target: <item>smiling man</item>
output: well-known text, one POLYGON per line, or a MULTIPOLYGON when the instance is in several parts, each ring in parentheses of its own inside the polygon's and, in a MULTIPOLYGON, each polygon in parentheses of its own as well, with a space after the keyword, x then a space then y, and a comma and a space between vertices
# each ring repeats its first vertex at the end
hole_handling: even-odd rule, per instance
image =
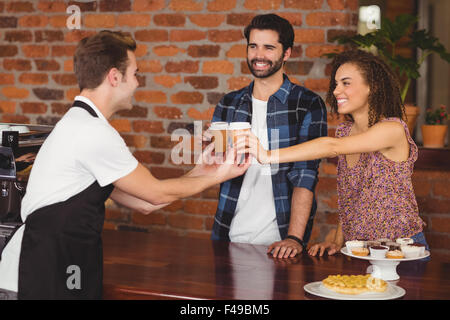
MULTIPOLYGON (((215 109, 212 121, 238 122, 242 121, 251 122, 252 130, 267 150, 282 148, 327 135, 326 107, 318 95, 303 87, 293 84, 284 73, 284 64, 290 57, 294 40, 294 32, 290 22, 274 14, 266 14, 255 17, 244 31, 247 42, 247 64, 255 79, 249 86, 225 95, 215 109)), ((317 180, 319 161, 289 162, 278 166, 260 165, 255 160, 245 175, 225 182, 221 184, 219 201, 212 232, 212 239, 268 245, 268 250, 274 257, 281 258, 293 257, 304 250, 309 239, 316 207, 314 191, 317 180)))

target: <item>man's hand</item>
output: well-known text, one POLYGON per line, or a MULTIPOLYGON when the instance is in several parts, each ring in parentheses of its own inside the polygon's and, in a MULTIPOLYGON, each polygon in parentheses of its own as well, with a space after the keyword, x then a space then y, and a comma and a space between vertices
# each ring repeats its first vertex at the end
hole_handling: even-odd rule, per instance
POLYGON ((267 251, 268 254, 272 253, 273 258, 291 258, 302 252, 303 248, 297 241, 290 239, 286 239, 274 243, 270 245, 267 251))
POLYGON ((308 252, 311 256, 315 256, 319 251, 319 256, 323 256, 324 252, 327 250, 328 255, 332 255, 339 251, 341 247, 335 243, 333 242, 324 242, 313 245, 308 251, 308 252))

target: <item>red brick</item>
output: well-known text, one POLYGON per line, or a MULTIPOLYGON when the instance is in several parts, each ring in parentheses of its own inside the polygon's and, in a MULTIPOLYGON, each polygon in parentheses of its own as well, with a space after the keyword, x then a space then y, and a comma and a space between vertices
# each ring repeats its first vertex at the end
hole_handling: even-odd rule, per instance
MULTIPOLYGON (((30 71, 32 68, 31 63, 29 60, 21 59, 4 59, 3 62, 3 67, 7 70, 27 71, 30 71)), ((1 50, 1 45, 0 47, 0 52, 1 50)))
POLYGON ((110 14, 85 14, 84 17, 84 26, 88 28, 111 28, 115 27, 116 23, 116 15, 110 14))
POLYGON ((294 26, 301 26, 303 21, 302 17, 302 13, 289 13, 283 12, 285 13, 279 13, 280 16, 286 19, 294 26))
POLYGON ((68 111, 71 106, 71 104, 69 103, 51 103, 51 112, 55 114, 62 115, 66 113, 68 111))
POLYGON ((22 12, 33 12, 34 10, 33 3, 29 1, 19 1, 15 0, 17 1, 7 2, 6 5, 6 10, 9 12, 19 13, 22 12))
POLYGON ((358 10, 359 5, 358 0, 327 0, 327 2, 331 10, 342 10, 349 9, 354 11, 358 10))
POLYGON ((450 178, 450 171, 435 170, 417 169, 413 171, 413 177, 426 180, 428 179, 431 180, 449 180, 450 178))
POLYGON ((190 215, 181 214, 177 213, 178 214, 172 214, 168 216, 168 224, 172 227, 174 227, 184 229, 193 229, 202 230, 203 228, 204 222, 203 218, 190 215))
POLYGON ((192 57, 218 57, 220 50, 220 46, 216 45, 190 45, 187 50, 188 54, 192 57))
POLYGON ((68 16, 62 15, 57 15, 53 16, 50 16, 48 21, 51 26, 55 28, 66 28, 67 26, 67 20, 68 16))
POLYGON ((197 41, 205 39, 206 39, 206 32, 197 30, 172 30, 170 33, 169 40, 172 41, 178 42, 197 41))
POLYGON ((450 217, 434 216, 436 217, 431 217, 431 230, 435 231, 436 232, 440 232, 449 234, 450 232, 450 217))
POLYGON ((309 61, 300 61, 288 60, 285 65, 285 68, 286 74, 291 75, 308 75, 311 70, 313 66, 313 62, 309 61))
POLYGON ((135 34, 135 39, 139 41, 153 42, 157 42, 168 41, 168 31, 166 30, 159 30, 156 29, 152 30, 144 30, 136 31, 135 34))
POLYGON ((67 101, 73 101, 76 95, 77 96, 80 92, 79 88, 72 88, 67 90, 65 96, 67 101))
POLYGON ((295 32, 295 42, 298 43, 321 43, 325 42, 325 34, 323 29, 296 29, 295 32))
POLYGON ((176 11, 200 11, 202 10, 204 5, 204 1, 200 0, 171 0, 169 6, 170 9, 176 11))
POLYGON ((322 162, 320 166, 320 173, 324 173, 323 174, 336 176, 337 174, 337 168, 336 164, 332 163, 324 162, 322 162))
POLYGON ((225 60, 220 60, 216 61, 204 61, 203 65, 202 72, 207 74, 214 73, 229 74, 233 74, 234 70, 234 66, 232 62, 225 60))
POLYGON ((56 75, 52 75, 53 80, 58 84, 63 85, 76 85, 77 83, 77 79, 75 75, 73 74, 54 74, 56 75))
POLYGON ((225 20, 225 15, 223 14, 195 14, 189 16, 190 21, 197 26, 209 28, 216 27, 220 26, 225 20))
POLYGON ((177 84, 181 82, 181 76, 159 75, 161 76, 155 76, 154 78, 154 82, 159 84, 165 87, 170 88, 177 84))
MULTIPOLYGON (((444 197, 445 198, 450 199, 450 182, 448 181, 436 181, 434 182, 433 191, 433 195, 436 196, 444 197)), ((450 229, 448 229, 449 230, 450 232, 450 229)))
POLYGON ((131 110, 122 110, 117 112, 116 114, 121 117, 130 118, 147 118, 148 112, 148 108, 135 105, 133 105, 131 110))
POLYGON ((329 80, 328 78, 325 78, 321 79, 306 79, 305 82, 305 87, 313 91, 318 91, 327 92, 329 87, 329 80))
POLYGON ((317 185, 317 189, 316 190, 317 194, 335 194, 337 191, 337 183, 336 178, 328 177, 320 177, 319 181, 317 185))
POLYGON ((429 245, 433 250, 436 249, 443 249, 450 250, 450 237, 448 233, 439 233, 429 232, 431 233, 426 233, 426 238, 429 245))
POLYGON ((42 71, 56 71, 60 69, 60 67, 59 63, 55 60, 51 60, 36 59, 34 62, 36 66, 37 70, 42 71))
POLYGON ((165 93, 161 91, 152 91, 148 90, 144 91, 136 91, 135 96, 135 100, 140 102, 155 103, 165 103, 167 102, 167 98, 165 93))
POLYGON ((244 6, 246 9, 253 10, 277 10, 281 7, 280 6, 283 1, 281 0, 245 0, 244 6))
POLYGON ((100 11, 105 12, 119 12, 130 11, 131 9, 131 4, 130 0, 101 0, 100 3, 100 11))
POLYGON ((179 140, 175 141, 172 141, 170 136, 152 136, 150 139, 150 144, 152 148, 167 149, 172 149, 175 145, 179 143, 179 140))
POLYGON ((119 132, 121 133, 124 132, 130 132, 131 130, 131 124, 129 120, 127 119, 112 119, 108 121, 111 125, 113 127, 119 132))
POLYGON ((179 108, 175 107, 160 106, 156 106, 153 108, 153 112, 160 118, 171 119, 178 119, 182 118, 183 114, 183 113, 179 108))
POLYGON ((123 221, 127 221, 127 219, 128 215, 123 212, 121 211, 123 210, 107 207, 105 209, 105 219, 110 220, 123 221))
POLYGON ((214 108, 213 107, 209 108, 203 112, 195 108, 192 108, 192 107, 188 109, 187 114, 191 119, 196 120, 203 120, 210 121, 212 118, 214 112, 214 108))
POLYGON ((0 73, 0 85, 13 85, 15 83, 14 74, 4 73, 0 73))
POLYGON ((164 69, 163 68, 159 60, 140 60, 136 62, 139 70, 139 72, 143 72, 158 73, 162 71, 164 69))
POLYGON ((135 135, 125 134, 121 134, 127 146, 138 148, 144 148, 148 146, 148 140, 147 136, 143 135, 135 135))
POLYGON ((48 12, 66 12, 67 5, 62 1, 39 1, 37 8, 41 11, 48 12))
POLYGON ((172 168, 162 167, 154 167, 154 166, 150 168, 151 173, 158 179, 162 179, 177 178, 183 175, 185 170, 176 168, 170 167, 172 168))
POLYGON ((414 177, 412 179, 414 191, 416 197, 427 197, 431 196, 432 184, 429 180, 418 179, 414 177))
POLYGON ((419 208, 419 212, 423 213, 427 213, 448 214, 450 211, 450 200, 446 199, 440 199, 428 197, 423 197, 417 196, 417 200, 419 208))
POLYGON ((231 29, 229 30, 209 30, 208 33, 208 38, 210 41, 223 43, 221 42, 233 42, 241 40, 244 38, 243 35, 242 30, 237 30, 231 29))
POLYGON ((333 45, 311 45, 306 48, 306 49, 305 53, 308 58, 318 58, 322 57, 324 54, 333 53, 339 53, 345 50, 343 46, 333 45))
POLYGON ((64 92, 63 90, 44 88, 33 88, 32 90, 35 96, 42 100, 62 100, 64 96, 64 92))
POLYGON ((256 14, 252 13, 231 13, 227 15, 227 24, 229 25, 238 26, 242 26, 244 27, 248 25, 256 14))
POLYGON ((25 98, 29 96, 29 91, 26 89, 9 86, 7 87, 3 87, 1 90, 1 92, 5 97, 13 99, 21 99, 25 98))
POLYGON ((171 96, 171 101, 172 103, 181 104, 191 104, 202 103, 204 97, 202 93, 198 92, 191 92, 181 91, 171 96))
POLYGON ((0 58, 7 57, 12 57, 18 54, 18 50, 17 46, 13 45, 0 45, 0 58))
POLYGON ((285 8, 292 8, 304 10, 316 10, 322 8, 323 2, 323 0, 285 0, 285 5, 284 3, 285 8))
POLYGON ((37 30, 39 31, 35 31, 35 41, 38 42, 49 42, 64 41, 64 35, 62 31, 58 30, 37 30))
POLYGON ((17 26, 17 21, 18 23, 17 17, 0 17, 0 28, 16 28, 17 26))
POLYGON ((51 49, 51 56, 55 57, 68 56, 72 57, 75 53, 76 49, 76 45, 53 45, 51 49))
POLYGON ((193 88, 198 89, 213 89, 218 87, 219 82, 217 77, 199 76, 188 76, 190 77, 185 77, 184 80, 185 83, 189 83, 193 88))
POLYGON ((186 50, 173 45, 161 45, 163 46, 158 46, 153 48, 153 51, 156 55, 161 56, 174 56, 178 54, 178 53, 182 53, 186 52, 186 50))
POLYGON ((138 120, 134 120, 132 124, 133 130, 136 132, 158 133, 162 133, 164 132, 163 123, 160 121, 156 121, 138 120))
POLYGON ((17 123, 26 124, 30 123, 30 119, 27 117, 22 115, 8 114, 3 114, 2 117, 2 122, 11 123, 17 123))
POLYGON ((149 164, 161 164, 165 161, 165 157, 164 153, 148 151, 138 150, 133 153, 133 154, 139 162, 149 164))
POLYGON ((352 25, 352 15, 350 14, 339 12, 311 12, 306 17, 306 23, 310 26, 319 26, 323 27, 328 26, 348 26, 352 25))
POLYGON ((240 77, 234 77, 227 80, 228 88, 230 90, 237 90, 249 85, 251 83, 252 79, 248 77, 242 76, 240 77))
POLYGON ((223 11, 228 11, 235 8, 236 6, 236 0, 226 0, 228 1, 220 0, 213 0, 208 2, 207 7, 208 11, 218 12, 223 11))
POLYGON ((169 61, 165 66, 165 68, 166 72, 171 73, 197 73, 199 69, 199 61, 185 61, 175 62, 169 61))
POLYGON ((246 58, 247 56, 247 45, 237 44, 235 45, 234 45, 226 52, 226 56, 229 58, 246 58))
POLYGON ((0 113, 15 113, 16 109, 16 102, 12 101, 1 101, 0 99, 0 113))
POLYGON ((117 25, 119 26, 140 27, 145 27, 149 26, 151 18, 151 16, 147 14, 121 14, 117 16, 117 25))
POLYGON ((19 31, 15 30, 13 31, 6 31, 4 37, 5 41, 10 42, 28 42, 32 41, 33 37, 32 33, 29 31, 19 31))
POLYGON ((155 25, 162 26, 166 26, 171 27, 169 26, 176 27, 180 27, 185 25, 186 19, 184 15, 182 14, 158 14, 154 16, 153 20, 155 24, 155 25))
MULTIPOLYGON (((97 33, 96 31, 80 30, 73 30, 67 33, 66 33, 64 38, 65 42, 75 42, 77 43, 84 38, 87 37, 91 36, 97 33)), ((99 26, 95 28, 103 28, 105 27, 99 26)))
POLYGON ((20 104, 20 105, 22 109, 23 113, 42 114, 46 113, 48 108, 46 104, 44 103, 24 102, 20 104))
POLYGON ((218 201, 204 200, 186 200, 184 206, 184 211, 187 213, 197 214, 208 215, 214 215, 217 209, 218 201))
POLYGON ((20 75, 19 80, 21 83, 30 84, 44 84, 48 83, 48 78, 47 74, 37 73, 24 73, 20 75))
POLYGON ((26 57, 35 58, 45 57, 49 55, 50 50, 48 46, 46 45, 24 45, 23 44, 22 49, 23 52, 26 57))
POLYGON ((165 8, 165 0, 134 0, 133 6, 132 9, 134 12, 157 11, 162 9, 165 8))
MULTIPOLYGON (((29 15, 27 16, 23 16, 18 19, 18 25, 21 27, 31 27, 29 28, 39 27, 41 28, 47 26, 49 22, 49 18, 45 15, 29 15)), ((66 16, 65 19, 67 19, 66 16)))

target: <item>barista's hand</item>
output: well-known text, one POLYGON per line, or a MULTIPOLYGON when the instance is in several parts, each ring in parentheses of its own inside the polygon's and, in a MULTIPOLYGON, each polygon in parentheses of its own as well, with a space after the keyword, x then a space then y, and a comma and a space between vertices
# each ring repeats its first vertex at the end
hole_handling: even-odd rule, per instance
POLYGON ((269 156, 268 152, 264 149, 259 140, 249 129, 238 134, 236 147, 239 153, 248 153, 252 155, 257 159, 259 163, 264 164, 269 163, 269 156))
POLYGON ((318 252, 320 257, 327 251, 328 255, 332 255, 336 253, 340 250, 340 246, 333 242, 324 242, 313 245, 308 251, 308 252, 311 256, 315 256, 318 252))

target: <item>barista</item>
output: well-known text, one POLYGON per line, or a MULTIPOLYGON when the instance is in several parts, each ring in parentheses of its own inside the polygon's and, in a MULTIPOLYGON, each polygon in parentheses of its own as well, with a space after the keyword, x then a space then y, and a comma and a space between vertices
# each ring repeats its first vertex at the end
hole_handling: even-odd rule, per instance
MULTIPOLYGON (((108 119, 117 111, 132 108, 132 96, 138 85, 136 77, 137 68, 135 54, 136 44, 133 39, 119 32, 103 31, 80 41, 74 59, 74 68, 81 92, 70 109, 57 124, 42 146, 36 158, 29 179, 26 193, 22 203, 22 219, 25 223, 15 234, 3 251, 0 267, 0 287, 13 299, 17 293, 19 299, 100 299, 102 295, 102 249, 101 234, 104 217, 104 202, 108 197, 135 210, 148 213, 177 199, 195 194, 211 186, 243 174, 250 164, 234 165, 234 152, 228 152, 228 163, 221 165, 198 164, 188 174, 176 179, 158 180, 142 165, 136 160, 117 131, 109 124, 108 119)), ((206 151, 212 151, 211 145, 206 151)))

